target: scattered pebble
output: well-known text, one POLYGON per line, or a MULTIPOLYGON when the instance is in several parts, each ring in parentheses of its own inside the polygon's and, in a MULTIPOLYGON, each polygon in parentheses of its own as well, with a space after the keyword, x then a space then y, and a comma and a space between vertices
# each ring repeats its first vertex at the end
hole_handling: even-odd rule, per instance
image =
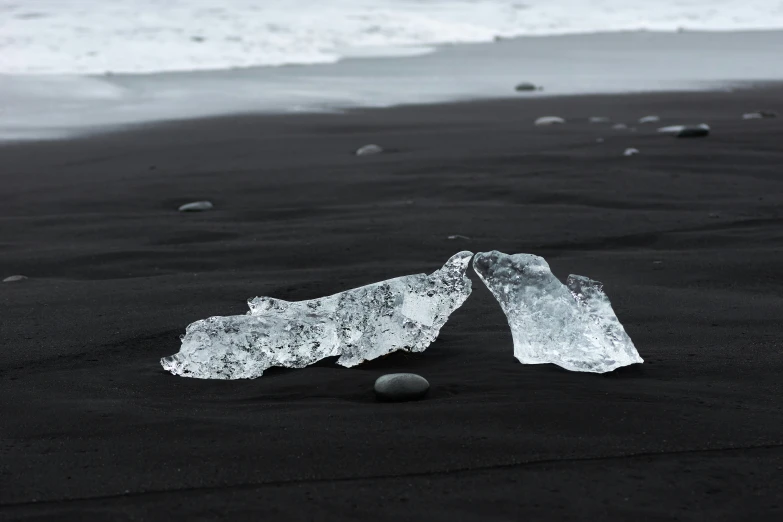
POLYGON ((626 148, 623 154, 625 156, 631 156, 639 154, 640 151, 638 149, 634 148, 626 148))
POLYGON ((708 136, 710 132, 710 128, 706 124, 702 124, 697 126, 687 126, 680 130, 675 136, 679 138, 700 137, 704 137, 708 136))
POLYGON ((425 396, 431 386, 426 379, 419 375, 411 373, 395 373, 381 376, 375 381, 374 388, 378 400, 394 402, 410 401, 420 399, 425 396))
POLYGON ((28 279, 29 278, 23 275, 13 275, 3 279, 3 282, 14 282, 28 279))
POLYGON ((550 125, 561 124, 565 123, 565 119, 555 116, 543 116, 535 120, 535 125, 543 126, 544 125, 550 125))
POLYGON ((670 134, 675 135, 685 128, 685 126, 683 125, 673 125, 671 126, 661 127, 657 129, 657 132, 666 134, 670 134))
POLYGON ((623 123, 617 123, 612 126, 613 129, 620 130, 627 129, 627 125, 623 123))
POLYGON ((711 218, 715 219, 720 218, 720 214, 716 212, 713 212, 708 214, 708 217, 711 218))
POLYGON ((603 143, 605 141, 604 138, 600 137, 596 139, 596 142, 599 143, 603 143))
POLYGON ((177 209, 181 212, 193 212, 204 211, 213 209, 213 204, 209 201, 196 201, 198 202, 193 202, 182 205, 177 209))
POLYGON ((458 239, 462 239, 469 240, 470 238, 466 236, 457 234, 458 235, 450 235, 449 234, 448 239, 453 240, 458 239))
POLYGON ((528 82, 524 82, 517 85, 516 84, 515 90, 518 92, 527 92, 539 90, 542 90, 542 88, 535 85, 535 84, 528 82))
POLYGON ((775 118, 777 117, 777 113, 770 111, 756 111, 752 112, 743 114, 743 119, 756 119, 775 118))
POLYGON ((383 152, 383 150, 380 146, 373 144, 369 144, 364 146, 363 146, 356 150, 355 155, 357 156, 361 156, 377 154, 383 152))
POLYGON ((610 122, 610 118, 606 117, 599 116, 589 117, 589 122, 592 123, 606 123, 610 122))
POLYGON ((695 126, 677 125, 662 127, 656 130, 660 133, 669 134, 676 137, 704 137, 709 135, 710 129, 709 125, 703 123, 695 126))
POLYGON ((637 122, 641 124, 660 122, 660 117, 655 115, 651 115, 640 118, 637 122))

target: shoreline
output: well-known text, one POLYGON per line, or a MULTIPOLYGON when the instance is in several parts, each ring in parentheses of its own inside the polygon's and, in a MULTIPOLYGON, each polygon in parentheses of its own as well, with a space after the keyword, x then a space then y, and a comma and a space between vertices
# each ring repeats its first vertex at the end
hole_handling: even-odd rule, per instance
MULTIPOLYGON (((769 94, 779 92, 783 85, 783 80, 751 81, 732 85, 720 85, 712 88, 610 93, 554 94, 545 92, 525 93, 516 96, 496 97, 402 104, 383 107, 349 107, 330 110, 294 112, 243 112, 178 118, 169 120, 151 121, 97 129, 63 137, 9 140, 0 140, 0 151, 6 149, 35 147, 39 145, 77 143, 92 140, 120 138, 146 132, 160 133, 182 129, 195 129, 216 124, 244 121, 265 126, 288 122, 351 119, 357 117, 372 117, 383 118, 396 112, 410 113, 417 110, 461 113, 464 108, 486 107, 492 109, 505 106, 512 107, 527 103, 548 107, 552 114, 539 114, 539 116, 558 115, 558 106, 584 105, 595 102, 610 106, 620 101, 642 97, 649 100, 688 97, 697 102, 701 95, 708 97, 736 94, 747 98, 755 93, 764 98, 769 98, 769 94)), ((633 121, 625 122, 612 121, 594 127, 609 129, 613 123, 626 123, 630 127, 635 127, 634 132, 640 128, 648 132, 675 123, 643 125, 633 121)), ((604 115, 581 112, 576 118, 566 119, 566 123, 584 124, 590 117, 604 115)), ((675 120, 680 124, 698 125, 702 121, 675 120)), ((745 112, 764 110, 764 107, 749 106, 745 112)), ((521 125, 533 125, 535 118, 528 121, 519 121, 521 125)), ((736 115, 741 119, 743 112, 736 115)))
POLYGON ((290 114, 350 110, 356 108, 382 107, 514 98, 514 85, 527 80, 544 87, 542 92, 515 94, 523 99, 545 96, 712 90, 739 85, 783 81, 783 66, 770 50, 783 46, 783 31, 725 32, 685 32, 679 33, 629 32, 518 38, 491 43, 445 46, 430 54, 390 58, 351 58, 332 64, 147 75, 121 75, 82 77, 3 77, 0 96, 10 101, 0 125, 0 140, 13 141, 62 138, 159 121, 182 120, 243 113, 290 114))

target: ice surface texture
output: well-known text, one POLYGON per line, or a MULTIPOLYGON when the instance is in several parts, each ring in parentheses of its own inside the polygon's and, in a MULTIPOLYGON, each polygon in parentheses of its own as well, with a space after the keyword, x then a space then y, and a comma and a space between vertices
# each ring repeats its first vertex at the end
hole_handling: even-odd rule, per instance
POLYGON ((317 299, 295 302, 289 302, 268 297, 258 297, 248 301, 250 312, 243 316, 214 317, 194 322, 187 327, 179 353, 161 359, 162 367, 176 375, 208 379, 259 378, 268 367, 303 368, 329 356, 340 356, 337 363, 343 366, 351 367, 398 350, 422 352, 434 341, 452 312, 461 306, 471 292, 471 281, 464 275, 473 253, 464 250, 450 258, 443 267, 429 275, 417 274, 387 280, 317 299))
POLYGON ((498 301, 507 317, 512 334, 515 357, 524 364, 552 363, 573 371, 604 373, 626 365, 643 362, 634 345, 617 318, 607 297, 603 292, 601 283, 582 276, 570 275, 565 286, 553 274, 544 258, 529 254, 508 255, 497 251, 476 254, 472 265, 476 272, 498 301))

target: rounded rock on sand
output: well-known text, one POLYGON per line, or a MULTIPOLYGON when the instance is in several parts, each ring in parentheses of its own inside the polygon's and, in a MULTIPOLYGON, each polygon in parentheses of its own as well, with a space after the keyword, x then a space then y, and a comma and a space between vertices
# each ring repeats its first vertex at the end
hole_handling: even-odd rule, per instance
POLYGON ((710 132, 709 126, 704 124, 696 126, 686 126, 674 135, 678 138, 683 138, 704 137, 708 136, 710 132))
POLYGON ((521 82, 514 87, 517 92, 529 92, 534 91, 541 90, 541 88, 530 82, 521 82))
POLYGON ((429 390, 430 386, 429 382, 423 377, 417 374, 409 373, 395 373, 383 375, 375 381, 374 390, 378 400, 388 402, 398 402, 418 400, 424 397, 429 390))
POLYGON ((752 112, 743 114, 743 119, 749 120, 750 119, 759 119, 776 118, 778 114, 772 111, 754 111, 752 112))
POLYGON ((710 131, 709 125, 704 123, 697 125, 675 125, 658 128, 657 133, 668 134, 679 138, 700 137, 705 137, 709 135, 710 131))
POLYGON ((10 282, 15 282, 25 280, 29 278, 23 275, 13 275, 3 279, 4 284, 5 283, 10 282))
POLYGON ((177 209, 181 212, 194 212, 205 211, 213 209, 213 204, 209 201, 196 201, 198 202, 193 202, 182 205, 177 209))
POLYGON ((563 118, 555 116, 545 116, 535 119, 534 125, 541 126, 563 124, 566 122, 563 118))
POLYGON ((356 156, 363 156, 377 154, 383 152, 383 148, 375 144, 370 144, 363 146, 356 150, 355 153, 356 156))

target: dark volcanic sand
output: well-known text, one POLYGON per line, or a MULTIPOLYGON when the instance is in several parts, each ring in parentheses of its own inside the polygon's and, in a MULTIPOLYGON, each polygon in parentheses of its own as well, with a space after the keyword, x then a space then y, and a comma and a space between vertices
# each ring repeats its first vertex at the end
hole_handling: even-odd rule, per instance
POLYGON ((783 314, 783 119, 742 121, 742 113, 758 109, 779 110, 783 89, 738 92, 576 97, 401 108, 328 115, 229 118, 173 124, 73 141, 0 147, 0 277, 27 274, 26 281, 0 284, 0 518, 47 520, 211 519, 245 517, 257 520, 774 520, 783 514, 783 439, 781 321, 783 314), (395 276, 432 270, 462 249, 536 253, 545 256, 560 279, 573 272, 600 279, 646 363, 602 376, 567 372, 553 366, 522 366, 513 357, 510 333, 500 308, 471 271, 475 292, 423 355, 395 355, 349 370, 328 361, 302 371, 274 370, 255 381, 202 381, 175 377, 162 371, 157 359, 176 352, 186 324, 209 315, 244 314, 246 298, 264 294, 293 301, 317 297, 395 276), (379 405, 372 394, 373 380, 389 371, 421 373, 433 386, 427 401, 379 405), (686 140, 655 134, 656 123, 631 132, 586 122, 593 115, 628 123, 648 114, 661 115, 660 125, 709 123, 714 131, 709 138, 686 140), (181 215, 178 205, 203 198, 215 202, 215 211, 181 215), (357 159, 351 151, 374 142, 396 152, 357 159), (554 114, 572 120, 564 126, 534 127, 534 118, 554 114), (628 146, 642 151, 635 157, 621 155, 628 146))

